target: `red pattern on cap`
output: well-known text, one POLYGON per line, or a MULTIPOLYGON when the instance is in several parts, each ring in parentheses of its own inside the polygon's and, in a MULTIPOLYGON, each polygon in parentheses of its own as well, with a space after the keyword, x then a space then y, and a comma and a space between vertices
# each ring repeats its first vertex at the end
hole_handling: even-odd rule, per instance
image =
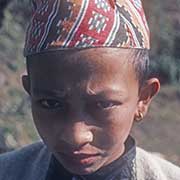
POLYGON ((24 52, 26 56, 38 53, 56 50, 60 50, 72 48, 103 47, 135 48, 149 49, 149 31, 143 9, 142 4, 140 0, 67 0, 63 1, 57 0, 34 0, 34 9, 33 16, 27 31, 25 50, 24 52))

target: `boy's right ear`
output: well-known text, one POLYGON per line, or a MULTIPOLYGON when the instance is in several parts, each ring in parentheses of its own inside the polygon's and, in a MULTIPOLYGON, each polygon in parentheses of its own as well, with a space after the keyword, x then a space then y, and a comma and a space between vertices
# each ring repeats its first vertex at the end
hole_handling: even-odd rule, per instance
POLYGON ((22 78, 22 83, 23 87, 28 94, 30 95, 30 80, 28 75, 23 75, 22 78))

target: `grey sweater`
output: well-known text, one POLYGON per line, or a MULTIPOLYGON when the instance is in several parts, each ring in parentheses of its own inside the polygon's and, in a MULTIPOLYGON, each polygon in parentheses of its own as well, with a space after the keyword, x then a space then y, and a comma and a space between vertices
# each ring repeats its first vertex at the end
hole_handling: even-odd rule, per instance
MULTIPOLYGON (((30 145, 18 150, 0 155, 0 180, 45 180, 46 176, 49 166, 51 154, 46 147, 42 142, 39 142, 34 144, 30 145)), ((137 147, 136 152, 137 175, 137 180, 180 180, 180 169, 174 165, 141 149, 137 147)))

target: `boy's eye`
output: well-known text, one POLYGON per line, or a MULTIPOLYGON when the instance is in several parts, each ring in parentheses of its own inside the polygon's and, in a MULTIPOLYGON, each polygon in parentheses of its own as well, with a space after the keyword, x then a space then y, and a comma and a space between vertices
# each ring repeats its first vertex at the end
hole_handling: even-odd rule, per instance
POLYGON ((112 101, 100 101, 96 103, 97 107, 101 109, 105 109, 112 108, 112 107, 117 105, 117 103, 112 101))
POLYGON ((44 100, 40 100, 39 103, 42 107, 48 109, 52 109, 63 108, 63 103, 57 100, 51 99, 42 99, 44 100))

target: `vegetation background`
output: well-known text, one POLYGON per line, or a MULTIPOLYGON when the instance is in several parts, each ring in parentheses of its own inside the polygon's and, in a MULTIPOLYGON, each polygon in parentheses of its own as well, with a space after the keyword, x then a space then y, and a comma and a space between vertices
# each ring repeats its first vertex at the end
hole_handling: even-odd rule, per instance
MULTIPOLYGON (((132 131, 137 140, 138 145, 150 151, 160 153, 167 159, 179 165, 180 165, 180 140, 179 136, 180 128, 180 10, 180 0, 144 0, 143 2, 151 31, 151 70, 160 78, 162 85, 161 91, 152 104, 148 115, 142 123, 136 124, 132 131)), ((30 15, 30 5, 29 0, 0 0, 0 152, 5 152, 33 142, 39 138, 33 125, 31 115, 29 98, 23 89, 20 80, 21 75, 25 69, 25 61, 22 54, 25 35, 25 31, 30 15)))

